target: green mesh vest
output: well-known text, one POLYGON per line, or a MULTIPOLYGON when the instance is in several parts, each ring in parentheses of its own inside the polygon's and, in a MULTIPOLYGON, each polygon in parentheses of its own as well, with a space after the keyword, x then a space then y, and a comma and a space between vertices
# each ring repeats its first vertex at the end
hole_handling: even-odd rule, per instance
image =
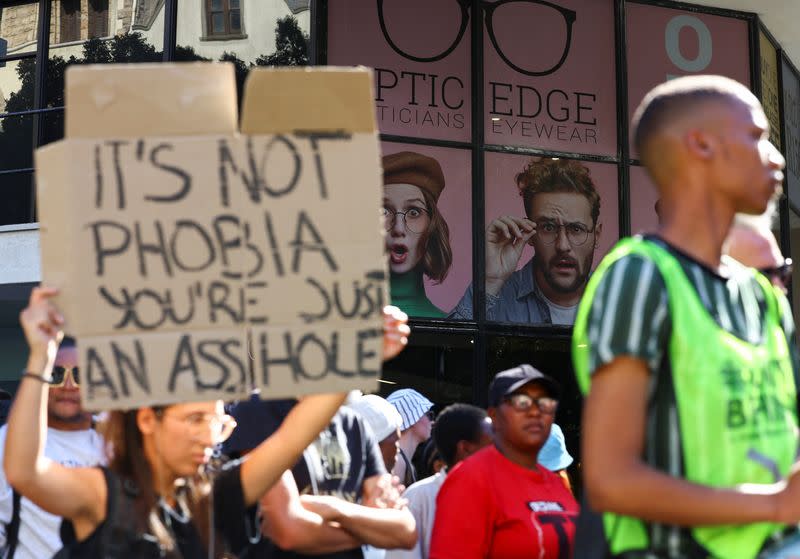
MULTIPOLYGON (((654 262, 666 285, 673 328, 668 349, 678 416, 684 476, 687 480, 713 487, 732 487, 742 483, 774 483, 776 474, 785 477, 794 461, 797 451, 796 389, 788 346, 781 325, 777 299, 770 283, 759 275, 758 280, 766 295, 767 307, 762 345, 754 345, 746 342, 721 329, 705 309, 677 259, 660 246, 641 238, 623 239, 601 263, 588 284, 576 318, 573 337, 573 359, 579 387, 585 395, 590 389, 588 315, 597 286, 611 265, 625 255, 640 255, 654 262)), ((723 559, 754 559, 768 536, 784 526, 768 523, 735 526, 707 526, 690 529, 693 539, 707 550, 712 557, 723 559)), ((647 524, 637 519, 607 513, 602 517, 606 538, 612 554, 651 548, 647 524)))

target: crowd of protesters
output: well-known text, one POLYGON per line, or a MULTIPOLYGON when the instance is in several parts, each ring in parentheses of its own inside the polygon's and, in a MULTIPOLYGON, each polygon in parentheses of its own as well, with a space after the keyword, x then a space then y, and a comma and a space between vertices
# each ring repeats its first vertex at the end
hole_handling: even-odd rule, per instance
MULTIPOLYGON (((784 294, 792 263, 781 256, 767 219, 742 216, 772 213, 785 162, 768 140, 768 123, 756 98, 742 85, 721 77, 697 76, 664 83, 647 95, 633 118, 636 149, 659 190, 659 229, 655 234, 621 240, 591 276, 578 310, 573 337, 573 356, 578 383, 585 396, 581 455, 584 499, 579 507, 567 470, 574 462, 555 419, 563 389, 555 379, 525 363, 495 374, 487 392, 488 410, 460 402, 441 408, 414 388, 400 388, 384 397, 362 393, 317 395, 289 401, 262 400, 260 394, 225 407, 222 401, 184 403, 108 412, 99 424, 80 407, 76 342, 62 337, 63 319, 51 301, 58 290, 37 286, 20 318, 30 353, 7 424, 0 431, 4 446, 0 494, 0 546, 3 558, 275 558, 388 559, 657 558, 775 559, 798 555, 800 508, 797 384, 800 362, 791 310, 784 294)), ((389 306, 384 313, 384 360, 402 352, 410 332, 404 312, 389 306)))

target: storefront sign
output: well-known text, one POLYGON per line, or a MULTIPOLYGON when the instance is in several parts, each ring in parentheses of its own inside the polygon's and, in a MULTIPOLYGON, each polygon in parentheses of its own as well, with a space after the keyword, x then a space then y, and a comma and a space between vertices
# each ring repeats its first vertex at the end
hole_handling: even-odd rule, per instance
POLYGON ((556 2, 527 0, 484 3, 485 21, 484 46, 484 133, 486 143, 528 146, 543 149, 580 153, 612 155, 617 153, 613 2, 606 0, 560 0, 556 2))
POLYGON ((790 66, 784 60, 782 68, 783 103, 785 131, 784 144, 784 151, 786 159, 786 188, 790 201, 796 212, 800 213, 800 79, 790 66))
POLYGON ((776 49, 765 34, 760 32, 760 61, 761 101, 770 124, 770 140, 781 151, 781 124, 780 99, 778 77, 778 62, 776 49))
POLYGON ((466 141, 471 140, 470 24, 471 9, 459 0, 348 0, 344 2, 330 2, 328 8, 328 63, 336 65, 365 65, 375 69, 375 104, 379 128, 382 133, 443 140, 466 141))
POLYGON ((746 85, 750 85, 748 26, 744 20, 634 3, 628 3, 626 9, 629 115, 633 113, 647 92, 656 85, 678 76, 701 74, 716 74, 730 77, 746 85))
POLYGON ((67 331, 79 339, 82 397, 87 409, 114 409, 176 402, 244 398, 255 385, 267 397, 290 397, 306 393, 375 388, 381 365, 382 307, 386 299, 386 271, 379 215, 379 152, 371 100, 370 73, 364 70, 323 69, 318 71, 252 70, 245 88, 241 133, 237 131, 236 94, 232 64, 161 64, 71 67, 67 75, 67 138, 37 151, 38 205, 40 211, 43 282, 61 288, 59 304, 65 315, 67 331))

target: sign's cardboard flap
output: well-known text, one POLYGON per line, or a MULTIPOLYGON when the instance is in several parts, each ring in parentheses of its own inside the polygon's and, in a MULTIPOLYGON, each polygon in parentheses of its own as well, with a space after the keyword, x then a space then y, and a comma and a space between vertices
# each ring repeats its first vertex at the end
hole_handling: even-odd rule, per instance
POLYGON ((372 71, 364 67, 354 68, 327 67, 298 69, 255 68, 250 73, 245 85, 241 129, 243 134, 283 134, 298 131, 342 131, 367 133, 376 131, 376 124, 373 100, 372 71))
POLYGON ((154 136, 176 136, 210 134, 233 134, 237 128, 236 86, 233 65, 229 63, 196 63, 152 64, 77 65, 68 67, 66 74, 66 138, 124 138, 154 136))

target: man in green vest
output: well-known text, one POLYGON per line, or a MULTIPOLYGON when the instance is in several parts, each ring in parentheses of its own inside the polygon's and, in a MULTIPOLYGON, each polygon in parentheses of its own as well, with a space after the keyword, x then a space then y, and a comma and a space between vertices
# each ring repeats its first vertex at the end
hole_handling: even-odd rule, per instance
POLYGON ((602 262, 589 283, 579 309, 573 337, 573 357, 579 384, 586 397, 583 419, 583 477, 590 507, 603 513, 601 536, 587 547, 603 550, 600 557, 676 559, 753 559, 776 545, 786 545, 790 524, 800 522, 800 477, 791 473, 797 470, 797 353, 794 347, 794 325, 768 279, 722 255, 722 247, 735 213, 761 214, 779 191, 785 160, 768 140, 769 124, 758 101, 745 86, 720 76, 694 76, 672 80, 653 89, 634 113, 634 146, 659 191, 661 223, 655 235, 622 240, 602 262))

